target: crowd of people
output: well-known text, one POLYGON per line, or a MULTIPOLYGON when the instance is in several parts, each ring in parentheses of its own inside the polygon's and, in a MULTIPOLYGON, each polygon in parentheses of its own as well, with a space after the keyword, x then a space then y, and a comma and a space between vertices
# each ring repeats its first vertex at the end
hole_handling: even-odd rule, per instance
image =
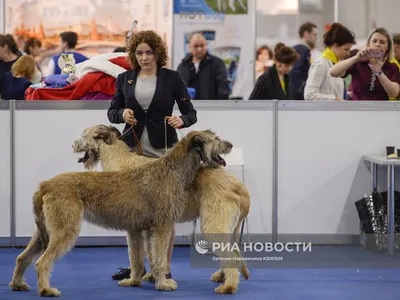
MULTIPOLYGON (((319 36, 317 26, 309 21, 300 26, 298 33, 300 41, 297 45, 291 46, 278 43, 273 50, 267 45, 261 46, 256 52, 255 75, 256 81, 248 100, 341 100, 400 100, 400 34, 392 36, 385 28, 375 28, 367 38, 367 43, 361 47, 357 45, 356 38, 352 31, 339 23, 333 23, 323 36, 324 49, 321 53, 316 47, 319 36)), ((35 99, 30 96, 37 88, 62 88, 72 83, 64 77, 61 85, 59 77, 50 77, 62 73, 59 64, 60 55, 73 54, 75 64, 79 65, 91 59, 75 50, 78 42, 78 35, 74 32, 64 32, 59 35, 59 46, 52 50, 43 50, 41 41, 36 38, 18 39, 18 44, 11 34, 0 35, 0 91, 1 99, 32 100, 40 99, 44 94, 38 94, 35 99), (44 58, 49 61, 47 67, 42 71, 44 58)), ((205 37, 200 33, 195 33, 190 38, 189 45, 190 53, 182 59, 177 69, 193 100, 227 100, 230 96, 229 72, 222 59, 210 53, 205 37)), ((75 86, 69 87, 70 93, 49 94, 49 99, 59 100, 64 97, 68 100, 79 95, 77 99, 94 99, 111 100, 116 92, 116 76, 132 67, 118 60, 117 65, 122 68, 105 73, 113 78, 107 81, 107 91, 102 90, 93 98, 84 94, 74 93, 75 86)), ((114 51, 117 55, 112 57, 128 57, 127 47, 118 47, 114 51)), ((88 84, 94 86, 92 78, 88 84)), ((107 59, 112 56, 106 54, 107 59)), ((75 81, 82 78, 78 76, 75 81)), ((100 71, 105 71, 100 67, 100 71)))
POLYGON ((260 100, 268 99, 287 100, 304 100, 308 101, 319 100, 350 100, 371 101, 400 100, 400 34, 392 36, 385 28, 376 28, 372 30, 367 39, 366 45, 361 46, 357 45, 354 33, 340 23, 333 23, 323 36, 324 49, 319 55, 315 48, 318 36, 317 25, 306 21, 299 29, 299 36, 302 42, 292 47, 287 47, 279 43, 276 47, 274 52, 267 46, 260 47, 256 55, 256 75, 257 81, 250 98, 260 100), (292 53, 298 54, 296 59, 292 53))

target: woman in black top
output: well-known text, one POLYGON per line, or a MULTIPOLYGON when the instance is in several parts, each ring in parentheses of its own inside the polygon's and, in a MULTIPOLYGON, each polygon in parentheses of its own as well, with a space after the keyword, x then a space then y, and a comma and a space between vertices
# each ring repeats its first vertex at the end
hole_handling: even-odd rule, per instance
MULTIPOLYGON (((139 147, 134 135, 130 131, 123 135, 123 140, 135 151, 143 151, 143 155, 150 157, 160 157, 165 154, 165 147, 170 148, 178 141, 176 129, 190 126, 197 122, 197 114, 192 103, 186 86, 178 72, 165 68, 167 60, 167 48, 165 42, 154 31, 141 31, 130 38, 127 50, 132 69, 119 75, 116 81, 116 91, 108 111, 108 117, 111 123, 126 123, 124 133, 133 125, 133 129, 141 147, 139 147), (174 104, 177 103, 181 116, 172 116, 174 104), (167 118, 167 128, 165 128, 165 118, 167 118), (165 137, 165 129, 167 133, 167 141, 165 137)), ((118 280, 130 277, 130 270, 121 267, 121 271, 113 275, 113 279, 118 280)), ((170 263, 176 230, 172 229, 170 244, 168 252, 168 265, 170 263)), ((171 277, 170 271, 166 278, 171 277)))
POLYGON ((289 73, 298 58, 298 55, 295 49, 288 47, 281 43, 278 43, 274 52, 274 65, 267 70, 259 77, 253 90, 248 100, 293 100, 293 90, 290 82, 291 82, 289 73))
POLYGON ((0 78, 6 72, 11 72, 12 65, 16 62, 19 57, 22 56, 12 35, 8 34, 4 35, 0 33, 0 78))

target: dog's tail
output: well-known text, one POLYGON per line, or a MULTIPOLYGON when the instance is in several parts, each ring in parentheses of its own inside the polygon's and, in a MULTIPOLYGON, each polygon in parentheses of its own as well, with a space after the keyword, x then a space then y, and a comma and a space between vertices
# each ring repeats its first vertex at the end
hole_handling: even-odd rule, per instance
MULTIPOLYGON (((248 280, 250 276, 250 273, 247 267, 246 261, 244 260, 240 251, 241 250, 234 250, 235 254, 240 258, 241 264, 241 268, 240 270, 245 280, 248 280)), ((239 236, 240 238, 239 232, 241 229, 242 223, 244 219, 240 218, 238 223, 234 231, 233 236, 235 243, 239 244, 239 236)))
POLYGON ((45 222, 45 216, 43 210, 43 203, 44 205, 43 199, 45 192, 44 184, 42 183, 34 194, 33 199, 33 209, 35 221, 40 238, 43 250, 47 248, 49 241, 49 237, 47 229, 45 222))

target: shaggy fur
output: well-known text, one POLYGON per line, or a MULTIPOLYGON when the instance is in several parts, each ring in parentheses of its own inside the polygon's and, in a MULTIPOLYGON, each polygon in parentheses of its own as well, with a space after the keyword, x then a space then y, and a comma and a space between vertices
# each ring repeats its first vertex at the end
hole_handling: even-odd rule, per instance
MULTIPOLYGON (((247 188, 235 177, 222 168, 210 168, 204 167, 199 170, 193 186, 190 192, 188 201, 183 214, 178 222, 182 223, 200 218, 201 224, 201 231, 204 235, 209 234, 225 234, 228 238, 233 232, 234 238, 238 242, 240 226, 243 220, 247 217, 250 207, 250 197, 247 188)), ((98 125, 83 130, 81 137, 73 143, 74 152, 85 152, 84 157, 79 160, 89 170, 94 169, 100 161, 103 171, 122 170, 126 168, 134 168, 143 164, 156 160, 131 152, 124 142, 119 139, 121 133, 113 126, 98 125)), ((212 275, 211 280, 217 282, 225 282, 214 290, 218 293, 234 293, 238 290, 239 274, 233 270, 229 270, 227 274, 221 269, 212 275)), ((249 279, 249 272, 244 261, 240 268, 245 279, 249 279)), ((150 266, 152 257, 149 255, 147 237, 149 232, 145 232, 145 247, 150 266)), ((142 278, 147 281, 151 281, 152 276, 149 272, 142 278)))
POLYGON ((55 261, 72 249, 78 236, 81 224, 84 219, 93 224, 110 229, 127 231, 131 272, 130 278, 119 282, 119 286, 139 286, 142 280, 140 272, 144 267, 142 231, 152 228, 150 239, 152 262, 152 272, 156 281, 155 286, 157 290, 177 290, 177 284, 174 280, 165 278, 168 269, 167 262, 167 252, 171 226, 180 220, 190 200, 188 192, 192 186, 198 170, 202 164, 218 167, 221 163, 219 154, 229 153, 232 147, 231 143, 223 141, 210 131, 193 131, 176 145, 169 154, 160 159, 140 165, 135 168, 105 172, 74 172, 61 174, 41 183, 33 198, 34 215, 37 229, 26 249, 17 258, 12 281, 10 285, 13 290, 26 290, 30 287, 22 280, 27 267, 43 249, 43 253, 36 263, 39 296, 59 296, 60 292, 55 288, 50 287, 49 276, 55 261))

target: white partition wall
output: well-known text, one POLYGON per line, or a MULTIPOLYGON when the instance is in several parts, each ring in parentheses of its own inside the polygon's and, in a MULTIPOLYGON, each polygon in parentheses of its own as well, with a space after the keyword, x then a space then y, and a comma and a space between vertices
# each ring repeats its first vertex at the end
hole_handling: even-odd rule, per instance
MULTIPOLYGON (((279 104, 278 119, 278 230, 279 234, 317 234, 326 235, 325 238, 337 240, 338 235, 355 235, 359 233, 359 220, 354 202, 371 192, 370 166, 362 161, 362 154, 385 154, 386 146, 395 146, 400 149, 400 106, 391 105, 387 103, 380 104, 374 103, 288 103, 279 104)), ((381 184, 380 191, 386 191, 386 185, 381 184)), ((380 175, 384 174, 386 170, 382 171, 380 175)))
MULTIPOLYGON (((80 135, 82 129, 99 124, 109 124, 107 116, 108 101, 99 102, 85 101, 47 102, 34 101, 18 103, 15 115, 15 175, 18 179, 15 186, 16 228, 17 243, 21 245, 26 244, 34 229, 34 224, 32 212, 32 196, 39 183, 61 173, 73 171, 84 171, 83 166, 77 163, 78 155, 73 153, 71 146, 74 139, 80 135)), ((273 124, 272 103, 268 102, 247 104, 232 101, 224 103, 218 102, 200 102, 194 103, 198 112, 198 123, 188 129, 182 129, 183 135, 191 130, 202 129, 211 129, 215 131, 223 138, 232 142, 235 147, 243 148, 245 164, 245 175, 252 199, 252 206, 249 218, 249 228, 251 233, 271 233, 272 153, 273 124)), ((84 223, 80 236, 79 245, 100 245, 125 244, 125 233, 105 230, 99 227, 84 223)), ((192 231, 192 223, 177 224, 176 234, 178 243, 187 243, 190 239, 192 231)), ((237 170, 227 170, 238 174, 237 170)), ((175 111, 175 115, 179 115, 179 111, 175 111)), ((122 130, 123 126, 117 126, 122 130)))
MULTIPOLYGON (((285 234, 296 234, 300 237, 316 235, 320 243, 346 243, 359 232, 359 220, 354 203, 372 190, 370 166, 362 161, 362 156, 366 154, 375 155, 384 154, 386 145, 400 148, 400 103, 354 102, 336 102, 210 101, 194 101, 198 114, 198 122, 191 127, 181 130, 183 134, 200 129, 211 129, 223 138, 232 142, 235 148, 241 148, 244 155, 244 173, 247 186, 251 195, 251 209, 248 218, 250 234, 278 234, 278 239, 285 239, 285 234)), ((99 124, 109 124, 106 114, 110 101, 17 101, 14 117, 14 170, 15 178, 13 194, 15 217, 12 223, 10 217, 10 113, 6 110, 0 110, 1 163, 0 174, 0 213, 0 242, 10 238, 11 224, 15 224, 16 245, 26 245, 33 232, 32 196, 39 183, 61 173, 73 171, 85 171, 82 165, 77 162, 79 155, 73 153, 71 146, 74 139, 80 135, 82 129, 99 124)), ((125 233, 106 230, 84 222, 78 245, 126 245, 125 233)), ((187 244, 191 242, 192 222, 176 226, 176 244, 187 244)), ((378 169, 378 192, 386 191, 386 169, 378 169)), ((241 178, 241 168, 227 167, 228 171, 241 178)), ((396 173, 397 184, 400 173, 398 169, 396 173)), ((121 123, 117 128, 124 129, 121 123)))
MULTIPOLYGON (((32 235, 34 228, 34 221, 32 213, 32 197, 39 183, 61 173, 75 171, 85 171, 82 165, 77 163, 79 155, 72 152, 72 143, 81 133, 82 129, 98 124, 109 124, 107 117, 107 111, 108 103, 98 103, 94 106, 87 102, 82 101, 76 105, 70 105, 73 103, 57 102, 43 104, 38 101, 17 103, 15 115, 15 175, 17 179, 15 187, 15 211, 17 244, 25 244, 32 235)), ((124 242, 124 233, 106 230, 85 222, 82 227, 80 236, 87 238, 79 242, 80 244, 91 243, 110 244, 124 242), (96 237, 107 237, 107 240, 96 240, 96 237)))
POLYGON ((0 145, 0 246, 6 246, 10 245, 11 228, 10 224, 11 218, 10 219, 11 191, 10 186, 11 182, 10 177, 11 168, 10 161, 10 119, 9 102, 4 101, 0 101, 0 136, 1 140, 0 145))

